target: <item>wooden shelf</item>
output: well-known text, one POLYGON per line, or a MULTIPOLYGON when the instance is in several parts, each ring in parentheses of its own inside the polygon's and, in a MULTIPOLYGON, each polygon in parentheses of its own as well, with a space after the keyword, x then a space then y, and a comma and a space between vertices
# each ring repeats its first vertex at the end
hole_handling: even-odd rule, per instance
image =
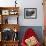
POLYGON ((19 42, 19 40, 14 40, 16 41, 9 40, 11 41, 2 41, 6 43, 11 42, 9 43, 15 42, 19 42))
MULTIPOLYGON (((19 7, 0 7, 0 14, 3 15, 2 12, 3 10, 6 14, 7 11, 7 15, 18 15, 19 13, 18 14, 19 10, 19 7), (11 11, 13 14, 10 14, 11 11), (16 14, 14 13, 17 12, 16 14)), ((4 15, 6 15, 5 13, 4 15)))
POLYGON ((18 42, 20 41, 7 41, 3 42, 5 41, 2 42, 1 40, 0 45, 7 46, 18 46, 18 42))
POLYGON ((18 32, 19 30, 19 25, 17 24, 0 24, 1 31, 6 28, 12 29, 14 31, 15 28, 18 32))
POLYGON ((10 10, 14 9, 18 10, 20 8, 18 7, 0 7, 0 10, 8 10, 6 9, 10 10))
MULTIPOLYGON (((0 31, 2 34, 4 29, 12 29, 9 31, 14 31, 14 33, 19 33, 18 32, 20 28, 19 24, 18 23, 19 11, 19 7, 0 7, 0 18, 1 22, 0 27, 0 31), (9 24, 8 22, 8 18, 6 18, 10 16, 12 16, 16 17, 17 16, 15 23, 17 20, 17 23, 15 24, 9 24)), ((13 39, 8 40, 10 41, 5 41, 5 40, 1 38, 3 38, 2 35, 1 33, 1 37, 0 46, 18 46, 18 41, 19 43, 18 38, 16 42, 16 39, 14 42, 13 40, 15 36, 14 35, 13 39)), ((17 34, 16 34, 16 35, 17 38, 17 34)), ((5 34, 3 34, 3 35, 4 35, 5 34)), ((7 33, 7 35, 8 35, 8 34, 7 33)), ((13 34, 12 33, 12 35, 13 35, 13 34)))

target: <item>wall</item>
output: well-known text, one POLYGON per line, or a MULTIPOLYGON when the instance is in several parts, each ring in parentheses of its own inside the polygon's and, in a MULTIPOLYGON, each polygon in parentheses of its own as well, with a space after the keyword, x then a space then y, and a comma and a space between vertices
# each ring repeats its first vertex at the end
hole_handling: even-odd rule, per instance
MULTIPOLYGON (((17 1, 18 5, 20 8, 19 12, 20 10, 19 15, 20 15, 19 18, 19 22, 20 26, 43 26, 43 11, 42 0, 20 0, 22 1, 18 0, 17 1), (37 8, 37 19, 24 19, 24 8, 37 8)), ((0 6, 3 6, 1 7, 6 6, 15 6, 15 5, 14 1, 16 0, 8 0, 10 1, 6 0, 0 0, 0 6)))
MULTIPOLYGON (((19 24, 20 24, 20 26, 36 26, 36 27, 31 27, 34 28, 41 42, 42 42, 43 39, 42 38, 43 38, 43 34, 42 33, 43 33, 42 27, 39 27, 39 26, 43 26, 43 18, 44 16, 43 16, 43 6, 42 6, 42 0, 17 0, 18 6, 21 8, 19 9, 19 14, 20 16, 19 16, 19 24), (37 8, 37 19, 24 19, 24 8, 37 8), (38 27, 37 26, 38 26, 38 27), (38 30, 39 29, 39 30, 38 30)), ((14 2, 15 0, 0 0, 0 6, 3 7, 5 6, 5 7, 15 6, 15 3, 14 2)), ((20 27, 21 29, 20 33, 24 32, 27 27, 20 27)), ((9 17, 9 20, 11 20, 12 17, 9 17)), ((13 19, 14 21, 13 22, 16 21, 14 20, 15 18, 13 19)), ((20 34, 21 35, 21 34, 20 34)), ((20 38, 21 38, 21 37, 20 38)))
POLYGON ((43 8, 42 4, 42 0, 31 0, 27 1, 29 0, 25 0, 23 1, 19 1, 21 5, 22 8, 19 9, 21 9, 20 14, 20 18, 19 17, 20 22, 20 25, 25 26, 43 26, 43 12, 42 8, 43 8), (37 8, 37 19, 24 19, 24 8, 37 8), (20 19, 21 18, 21 21, 20 19))

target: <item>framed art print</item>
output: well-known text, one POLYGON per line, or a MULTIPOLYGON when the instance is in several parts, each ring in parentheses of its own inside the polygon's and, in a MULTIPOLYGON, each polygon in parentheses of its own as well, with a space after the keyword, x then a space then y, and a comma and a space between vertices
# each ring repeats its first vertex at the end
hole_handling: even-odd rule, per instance
POLYGON ((37 8, 24 8, 24 18, 27 19, 36 19, 37 17, 37 8))
POLYGON ((2 15, 9 15, 9 10, 2 10, 2 15))

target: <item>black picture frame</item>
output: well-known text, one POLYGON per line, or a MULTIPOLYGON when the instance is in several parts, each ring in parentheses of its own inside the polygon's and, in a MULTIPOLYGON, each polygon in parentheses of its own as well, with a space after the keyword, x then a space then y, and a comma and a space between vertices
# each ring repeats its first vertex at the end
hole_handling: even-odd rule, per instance
POLYGON ((24 8, 24 19, 37 19, 37 8, 24 8))

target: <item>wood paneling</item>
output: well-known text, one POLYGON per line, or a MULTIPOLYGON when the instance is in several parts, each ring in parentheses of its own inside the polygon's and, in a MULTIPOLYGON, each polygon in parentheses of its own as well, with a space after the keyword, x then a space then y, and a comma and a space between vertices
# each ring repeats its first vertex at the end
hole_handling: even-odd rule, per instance
POLYGON ((44 42, 45 46, 46 46, 46 0, 43 0, 43 4, 44 12, 44 42))
POLYGON ((44 12, 44 26, 46 26, 46 0, 43 0, 43 4, 44 12))

